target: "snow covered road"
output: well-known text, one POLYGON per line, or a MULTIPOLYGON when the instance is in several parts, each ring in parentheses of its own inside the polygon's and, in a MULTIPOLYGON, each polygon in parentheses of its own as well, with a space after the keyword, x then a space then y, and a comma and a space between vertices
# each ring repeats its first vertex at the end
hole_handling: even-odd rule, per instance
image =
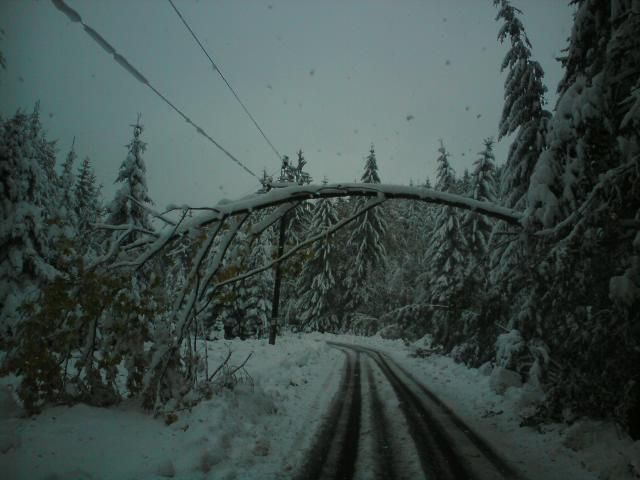
MULTIPOLYGON (((337 478, 372 479, 435 478, 518 478, 471 431, 478 432, 529 480, 631 480, 639 478, 629 467, 640 464, 640 442, 622 437, 613 424, 586 420, 569 425, 555 424, 532 428, 519 426, 524 414, 531 411, 529 386, 509 388, 501 395, 491 389, 488 369, 473 369, 436 354, 426 358, 412 357, 413 347, 400 340, 314 333, 281 335, 275 347, 263 339, 207 342, 209 369, 215 369, 232 350, 231 365, 238 365, 252 353, 247 369, 250 381, 216 391, 215 396, 181 412, 172 424, 148 414, 133 400, 106 409, 81 404, 47 406, 39 416, 25 416, 15 400, 16 378, 5 377, 0 380, 0 478, 20 480, 80 479, 85 480, 275 480, 337 478)), ((413 346, 424 347, 421 340, 413 346)))
POLYGON ((334 342, 327 342, 332 346, 343 351, 346 356, 345 369, 338 394, 330 406, 327 416, 316 437, 305 462, 296 476, 300 479, 363 479, 367 478, 392 479, 518 479, 523 477, 433 394, 391 359, 379 351, 366 347, 334 342))

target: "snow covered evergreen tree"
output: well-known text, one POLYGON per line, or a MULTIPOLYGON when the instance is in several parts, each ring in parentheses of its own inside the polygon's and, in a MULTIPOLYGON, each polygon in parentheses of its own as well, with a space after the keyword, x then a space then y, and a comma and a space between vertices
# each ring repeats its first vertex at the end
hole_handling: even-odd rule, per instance
POLYGON ((528 194, 527 229, 536 232, 536 241, 529 249, 530 278, 536 278, 536 284, 520 302, 519 322, 525 339, 540 335, 561 367, 549 382, 545 418, 560 418, 569 403, 574 412, 590 415, 614 414, 621 423, 630 426, 632 418, 640 418, 640 378, 637 369, 630 366, 640 364, 640 336, 635 326, 640 319, 640 278, 637 265, 639 249, 637 222, 640 205, 640 175, 636 166, 639 154, 637 129, 632 128, 638 124, 637 80, 640 74, 640 16, 635 2, 620 1, 578 0, 569 46, 563 61, 565 73, 559 87, 559 97, 553 118, 549 122, 546 145, 534 169, 528 194))
POLYGON ((48 176, 42 161, 42 148, 46 141, 42 136, 39 121, 34 118, 37 114, 37 108, 31 116, 19 111, 11 118, 2 123, 0 151, 0 206, 1 210, 0 235, 0 311, 2 334, 6 333, 7 328, 14 329, 20 317, 19 310, 20 306, 35 299, 41 287, 57 276, 59 272, 49 263, 52 257, 50 229, 46 225, 48 203, 55 201, 50 196, 51 189, 48 176))
POLYGON ((504 203, 508 206, 522 209, 525 204, 525 196, 533 168, 544 145, 545 124, 550 114, 543 109, 546 89, 543 83, 544 73, 539 63, 531 59, 531 46, 523 25, 518 16, 522 12, 511 5, 510 0, 494 0, 494 5, 500 8, 496 20, 502 20, 503 24, 498 35, 499 42, 509 39, 510 47, 502 62, 501 71, 508 69, 504 95, 505 101, 499 127, 499 139, 516 132, 516 136, 510 147, 501 188, 504 203))
MULTIPOLYGON (((495 187, 496 183, 494 175, 495 171, 493 148, 493 139, 489 138, 484 141, 484 150, 479 153, 480 157, 474 161, 474 170, 471 176, 469 196, 476 200, 495 203, 496 199, 495 187)), ((465 233, 466 244, 470 253, 474 256, 476 261, 482 264, 481 269, 486 270, 486 256, 488 252, 489 241, 494 222, 486 216, 470 211, 465 211, 462 222, 465 233)))
MULTIPOLYGON (((107 223, 113 225, 127 225, 148 230, 151 228, 150 215, 144 205, 153 204, 149 196, 146 181, 146 168, 143 156, 146 149, 146 144, 141 138, 143 131, 139 116, 137 123, 133 127, 133 140, 127 145, 128 153, 120 168, 116 183, 122 183, 121 187, 117 192, 114 199, 108 208, 109 212, 107 223)), ((127 238, 127 243, 135 240, 140 235, 134 232, 127 238)))
MULTIPOLYGON (((216 299, 217 320, 221 321, 224 325, 226 338, 239 337, 243 339, 263 335, 268 331, 269 320, 271 315, 274 276, 271 268, 243 280, 226 286, 216 299)), ((271 236, 265 232, 252 240, 251 236, 242 232, 226 257, 222 277, 231 277, 239 275, 267 264, 272 260, 271 236)), ((258 214, 258 219, 263 216, 258 214)))
MULTIPOLYGON (((287 237, 287 242, 295 245, 303 241, 310 225, 313 212, 312 211, 311 204, 307 201, 303 201, 297 206, 288 220, 287 237)), ((301 148, 297 153, 297 166, 289 165, 290 173, 284 174, 284 178, 291 177, 294 182, 300 185, 311 183, 312 177, 304 169, 307 163, 301 148)))
MULTIPOLYGON (((503 21, 497 39, 502 43, 508 40, 510 45, 501 66, 501 71, 508 69, 504 87, 504 105, 499 127, 499 139, 515 133, 515 136, 510 146, 506 163, 502 165, 496 194, 503 205, 523 211, 528 205, 527 194, 533 170, 541 153, 545 147, 545 134, 550 114, 544 109, 546 88, 543 83, 544 73, 540 65, 532 58, 531 45, 519 16, 522 12, 511 5, 510 0, 494 0, 494 4, 498 9, 496 20, 503 21)), ((517 267, 525 262, 526 253, 525 242, 506 225, 498 221, 494 228, 490 258, 490 274, 492 283, 500 291, 506 292, 512 288, 521 290, 523 282, 530 278, 530 274, 517 267)))
MULTIPOLYGON (((372 293, 368 286, 368 281, 375 269, 384 265, 386 253, 384 238, 386 231, 386 222, 382 211, 375 208, 366 212, 356 219, 353 229, 347 242, 347 248, 354 257, 349 263, 345 281, 345 294, 346 306, 352 311, 361 308, 367 309, 367 305, 370 301, 372 293)), ((379 184, 380 180, 374 148, 372 144, 365 162, 365 166, 361 181, 365 183, 379 184)), ((359 210, 365 205, 366 200, 360 198, 355 204, 354 209, 359 210)), ((362 313, 372 313, 366 311, 362 313)))
POLYGON ((89 157, 85 157, 77 172, 74 191, 74 203, 77 220, 77 227, 80 238, 80 253, 84 255, 90 250, 94 254, 99 252, 99 245, 98 236, 92 225, 98 222, 103 213, 100 198, 100 191, 89 157))
MULTIPOLYGON (((460 224, 460 215, 454 207, 441 207, 435 218, 434 228, 431 237, 431 245, 426 254, 427 275, 423 275, 424 281, 428 282, 427 291, 431 302, 441 304, 448 304, 453 296, 462 286, 464 278, 464 257, 465 241, 460 224)), ((439 154, 437 161, 436 189, 445 192, 453 192, 456 188, 456 181, 455 174, 449 162, 449 154, 446 150, 442 141, 440 141, 439 154)))
MULTIPOLYGON (((338 307, 339 303, 340 289, 335 276, 337 268, 335 249, 331 238, 328 234, 325 238, 313 244, 309 259, 304 265, 303 270, 299 278, 297 290, 300 295, 296 308, 299 319, 299 324, 308 330, 326 332, 336 332, 340 327, 340 312, 338 307)), ((313 235, 325 231, 337 222, 337 216, 334 204, 330 199, 322 199, 316 204, 310 230, 313 235)))
POLYGON ((75 150, 75 138, 63 164, 62 171, 59 181, 61 192, 60 202, 65 215, 74 226, 77 222, 76 207, 76 199, 74 194, 75 186, 75 177, 73 173, 74 164, 77 157, 75 150))

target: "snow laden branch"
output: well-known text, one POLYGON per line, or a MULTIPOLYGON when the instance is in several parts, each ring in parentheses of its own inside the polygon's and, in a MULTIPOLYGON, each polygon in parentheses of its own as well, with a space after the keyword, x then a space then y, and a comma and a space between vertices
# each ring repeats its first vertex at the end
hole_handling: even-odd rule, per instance
MULTIPOLYGON (((458 195, 425 188, 382 184, 336 183, 337 184, 291 186, 283 188, 276 188, 266 193, 259 193, 248 196, 236 201, 223 201, 211 208, 199 209, 203 212, 185 221, 184 215, 178 223, 172 222, 171 228, 160 233, 155 232, 127 246, 128 251, 139 249, 141 253, 135 257, 113 263, 112 268, 129 267, 138 268, 175 240, 188 233, 223 222, 229 218, 276 206, 281 207, 253 228, 252 234, 257 234, 270 226, 282 217, 282 213, 292 209, 303 200, 338 197, 357 196, 412 200, 469 210, 504 221, 515 226, 520 226, 524 214, 512 209, 458 195)), ((195 211, 188 207, 182 207, 183 211, 195 211)), ((99 228, 108 229, 108 225, 100 225, 99 228)), ((113 252, 109 252, 108 258, 112 257, 113 252)), ((158 214, 158 218, 162 217, 167 215, 158 214)))
MULTIPOLYGON (((579 230, 576 227, 587 215, 592 214, 596 210, 593 206, 595 202, 599 201, 603 204, 599 207, 602 211, 607 204, 601 201, 607 198, 607 192, 612 191, 614 196, 619 196, 618 185, 623 184, 622 178, 634 172, 638 171, 640 159, 634 158, 633 160, 617 167, 611 169, 600 175, 598 183, 594 186, 581 205, 563 220, 550 228, 540 230, 535 233, 540 237, 556 236, 569 227, 573 227, 572 233, 563 239, 565 244, 577 234, 579 230)), ((634 229, 638 229, 638 223, 633 219, 619 219, 620 224, 623 228, 634 229)))
POLYGON ((413 200, 470 210, 498 219, 514 225, 520 225, 522 213, 512 209, 458 195, 425 188, 384 184, 336 183, 337 184, 295 186, 273 189, 267 193, 252 195, 236 201, 217 205, 214 211, 208 214, 208 222, 216 222, 228 217, 289 202, 323 198, 355 196, 374 197, 382 197, 388 199, 400 199, 413 200))

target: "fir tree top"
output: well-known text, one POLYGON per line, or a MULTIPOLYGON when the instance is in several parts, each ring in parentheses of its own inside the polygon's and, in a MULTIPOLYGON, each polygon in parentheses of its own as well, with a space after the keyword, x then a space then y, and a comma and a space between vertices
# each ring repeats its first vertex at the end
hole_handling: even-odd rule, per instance
POLYGON ((370 148, 369 154, 366 160, 365 166, 365 170, 360 180, 364 183, 372 183, 377 184, 381 183, 380 176, 379 178, 377 163, 373 143, 370 148))
POLYGON ((117 193, 109 208, 110 212, 108 223, 115 225, 130 224, 145 228, 151 228, 149 214, 143 205, 153 203, 148 194, 146 179, 146 167, 142 156, 146 149, 146 143, 141 140, 143 129, 138 116, 138 120, 134 126, 134 139, 127 145, 128 153, 126 158, 121 165, 116 182, 123 184, 117 193))
POLYGON ((455 187, 455 174, 450 164, 448 159, 450 155, 446 150, 442 140, 439 140, 440 146, 438 149, 439 155, 437 159, 436 190, 447 192, 451 192, 455 187))
POLYGON ((472 186, 472 198, 483 201, 494 202, 496 198, 495 185, 495 157, 493 151, 494 140, 491 137, 484 140, 484 150, 479 153, 480 157, 474 161, 474 168, 472 186))
POLYGON ((525 31, 522 23, 516 16, 522 12, 510 4, 509 0, 494 0, 494 5, 500 8, 496 20, 502 19, 504 23, 499 31, 498 39, 502 44, 509 36, 511 47, 505 56, 501 66, 501 71, 509 69, 505 85, 505 102, 499 128, 499 138, 509 135, 532 119, 536 119, 542 117, 546 88, 543 84, 544 73, 539 63, 531 59, 531 45, 525 31))

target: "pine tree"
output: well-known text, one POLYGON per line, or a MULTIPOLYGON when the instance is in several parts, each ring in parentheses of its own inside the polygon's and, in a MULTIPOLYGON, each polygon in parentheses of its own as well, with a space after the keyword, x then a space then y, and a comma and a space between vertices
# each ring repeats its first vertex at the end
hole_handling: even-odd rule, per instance
MULTIPOLYGON (((157 271, 160 259, 151 259, 141 268, 121 279, 120 288, 115 295, 104 316, 110 317, 110 323, 104 326, 104 345, 112 344, 110 355, 123 357, 128 376, 128 387, 130 391, 137 392, 141 389, 142 375, 152 353, 145 347, 144 343, 155 339, 152 335, 164 336, 162 324, 154 328, 164 308, 162 301, 167 296, 158 294, 159 278, 157 271), (124 336, 118 334, 124 331, 128 333, 124 336)), ((145 164, 142 157, 146 149, 146 145, 141 138, 143 131, 139 116, 133 128, 133 140, 127 145, 128 153, 121 165, 116 182, 122 184, 109 207, 108 224, 115 225, 127 225, 131 227, 148 230, 152 229, 149 212, 145 207, 152 202, 147 189, 145 164)), ((140 236, 139 232, 134 231, 123 240, 124 244, 135 241, 140 236)), ((117 231, 111 236, 111 242, 123 233, 117 231)))
MULTIPOLYGON (((474 170, 471 176, 469 196, 475 200, 496 203, 495 182, 495 158, 493 152, 493 138, 484 139, 484 150, 479 153, 480 157, 474 161, 474 170)), ((489 241, 494 222, 486 216, 470 211, 466 211, 463 216, 462 224, 465 232, 466 244, 469 251, 481 265, 483 271, 486 267, 485 257, 488 252, 489 241)))
MULTIPOLYGON (((345 294, 346 306, 352 311, 362 307, 368 309, 372 294, 369 287, 370 277, 376 269, 383 266, 385 262, 386 252, 384 244, 384 238, 386 231, 386 223, 383 213, 376 208, 367 211, 358 218, 347 242, 347 249, 352 252, 353 258, 348 267, 347 276, 345 280, 345 294)), ((379 184, 380 180, 374 148, 372 144, 369 154, 366 159, 365 166, 361 181, 368 184, 379 184)), ((359 210, 364 207, 366 200, 361 199, 355 202, 354 209, 359 210)))
POLYGON ((0 309, 3 333, 9 327, 14 328, 19 318, 18 308, 26 302, 33 301, 42 286, 56 277, 59 272, 49 263, 52 257, 50 231, 45 222, 47 218, 47 203, 53 201, 49 196, 50 190, 47 173, 42 164, 41 147, 46 140, 42 137, 39 122, 34 120, 34 113, 30 116, 18 111, 14 116, 2 123, 0 151, 0 207, 1 211, 0 246, 0 309))
POLYGON ((505 56, 500 71, 509 70, 505 82, 505 102, 499 127, 499 139, 516 132, 516 136, 510 148, 501 187, 503 201, 507 206, 523 209, 526 201, 525 196, 531 175, 537 159, 544 147, 544 132, 549 113, 543 109, 546 89, 543 83, 544 73, 539 63, 531 59, 531 45, 521 22, 517 16, 523 12, 511 5, 510 0, 494 0, 494 5, 500 8, 496 20, 502 20, 503 24, 498 35, 499 42, 503 42, 508 38, 510 42, 510 48, 505 56))
POLYGON ((88 252, 99 253, 99 245, 98 236, 93 227, 93 224, 97 223, 102 216, 102 208, 99 194, 100 194, 99 188, 96 184, 97 180, 90 161, 89 157, 85 157, 77 172, 74 191, 74 200, 75 212, 77 219, 77 228, 80 238, 80 251, 83 255, 88 252))
POLYGON ((543 417, 559 419, 568 402, 575 412, 594 416, 614 414, 619 421, 631 428, 632 420, 640 415, 640 378, 634 365, 640 363, 640 338, 635 327, 640 317, 640 274, 638 268, 639 241, 623 225, 625 221, 639 218, 640 202, 637 160, 640 151, 638 140, 637 80, 640 74, 640 17, 634 2, 577 0, 570 43, 563 61, 565 73, 558 90, 559 98, 545 138, 546 146, 534 169, 528 194, 529 207, 524 221, 529 231, 538 231, 534 242, 529 239, 528 271, 522 266, 522 275, 535 280, 516 303, 518 323, 526 340, 538 335, 548 346, 555 361, 563 366, 547 384, 548 396, 543 417))
MULTIPOLYGON (((312 209, 309 202, 303 201, 297 206, 288 220, 287 231, 287 241, 294 245, 303 241, 306 232, 310 225, 312 214, 312 209)), ((283 167, 284 176, 281 178, 291 178, 292 181, 300 185, 312 183, 312 177, 304 169, 307 163, 301 148, 297 153, 297 167, 287 163, 287 167, 283 167)))
MULTIPOLYGON (((455 293, 461 289, 464 281, 465 249, 465 242, 460 225, 460 216, 454 207, 441 207, 435 218, 434 228, 430 240, 431 244, 426 256, 427 274, 422 276, 428 282, 427 290, 431 303, 448 304, 455 293)), ((440 142, 436 181, 436 190, 452 193, 456 188, 456 181, 455 174, 449 162, 449 154, 446 150, 442 141, 440 142)))
MULTIPOLYGON (((327 236, 313 245, 310 258, 304 265, 303 270, 299 278, 297 290, 300 295, 296 308, 301 325, 310 330, 335 332, 340 328, 338 307, 339 289, 335 276, 337 269, 335 250, 331 237, 327 236)), ((334 204, 330 199, 321 199, 315 206, 311 229, 312 234, 317 234, 325 231, 337 222, 337 216, 334 204)))
MULTIPOLYGON (((120 168, 116 183, 122 183, 122 187, 118 191, 109 207, 109 215, 107 219, 107 224, 118 225, 130 225, 134 227, 151 230, 150 214, 144 205, 153 204, 149 196, 146 181, 146 169, 143 155, 146 149, 146 144, 141 138, 143 131, 139 116, 137 123, 133 127, 134 135, 132 141, 127 145, 128 153, 120 168)), ((127 240, 129 242, 133 241, 140 235, 134 232, 127 240)))
POLYGON ((61 196, 60 200, 65 212, 65 217, 69 218, 71 223, 76 224, 76 199, 74 194, 75 186, 75 178, 73 172, 74 164, 77 157, 75 150, 75 138, 65 160, 59 181, 61 192, 61 196))
POLYGON ((472 177, 468 169, 465 169, 461 178, 456 181, 457 185, 455 191, 455 193, 466 196, 471 196, 472 192, 472 177))

